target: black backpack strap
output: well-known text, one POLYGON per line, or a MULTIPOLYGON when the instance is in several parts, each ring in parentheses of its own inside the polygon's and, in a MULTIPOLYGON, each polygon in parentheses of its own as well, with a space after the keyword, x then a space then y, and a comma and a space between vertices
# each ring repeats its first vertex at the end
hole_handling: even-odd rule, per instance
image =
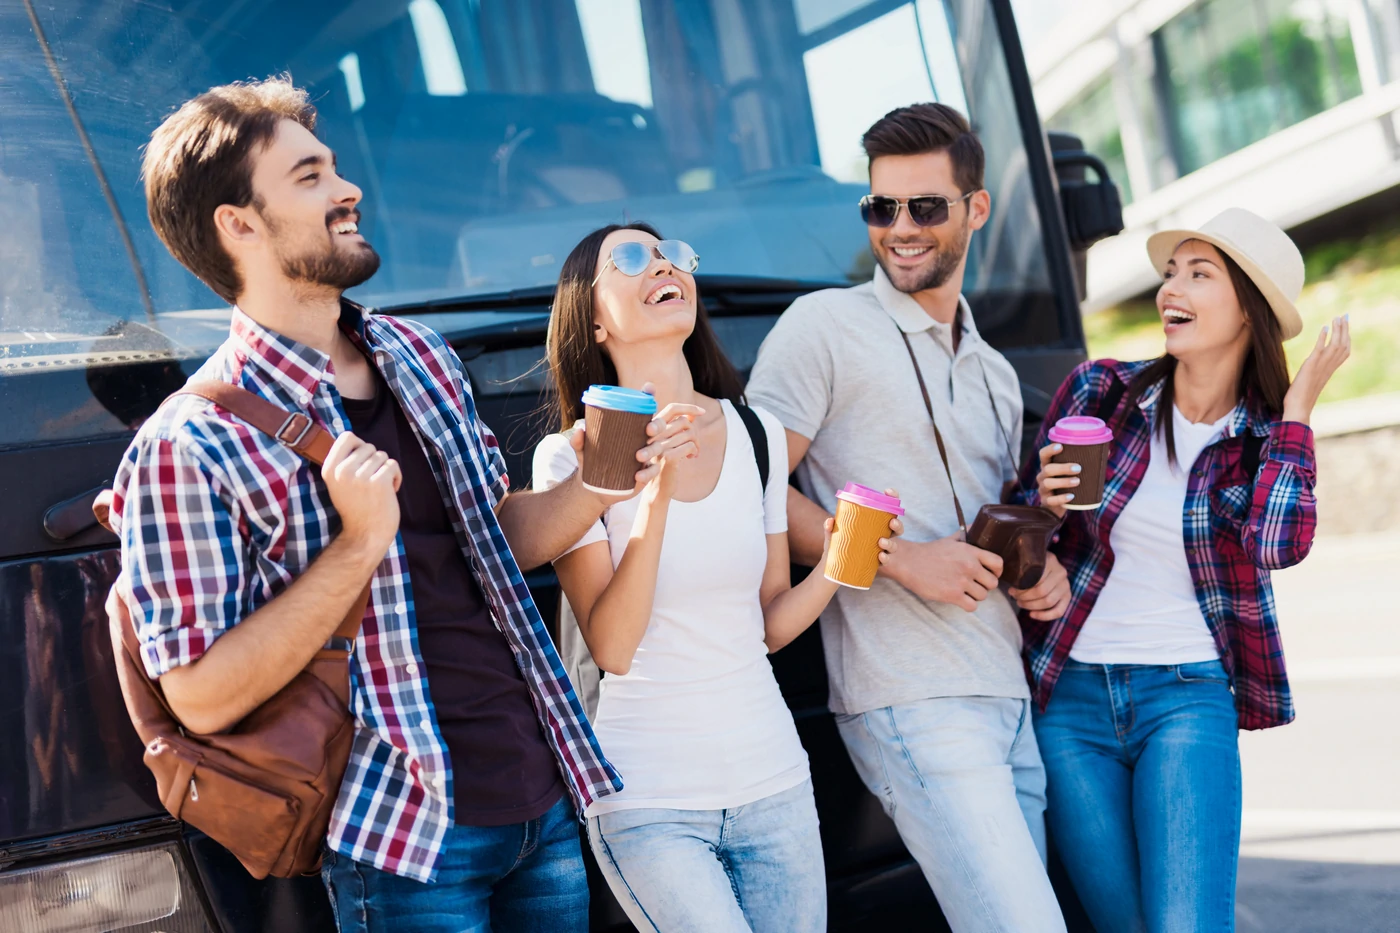
POLYGON ((1253 484, 1257 475, 1262 459, 1262 449, 1268 438, 1256 435, 1251 432, 1244 434, 1241 458, 1241 464, 1249 483, 1253 484))
POLYGON ((1126 386, 1114 375, 1110 380, 1111 384, 1109 389, 1100 400, 1097 415, 1106 424, 1111 425, 1120 405, 1126 386))
POLYGON ((735 402, 734 406, 746 429, 752 444, 761 482, 761 492, 765 495, 770 475, 770 454, 767 433, 758 415, 751 408, 735 402))

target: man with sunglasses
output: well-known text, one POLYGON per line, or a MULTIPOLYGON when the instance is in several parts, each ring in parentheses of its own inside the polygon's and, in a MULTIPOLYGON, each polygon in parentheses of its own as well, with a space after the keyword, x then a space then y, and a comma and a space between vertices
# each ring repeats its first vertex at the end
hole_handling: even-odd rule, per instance
POLYGON ((1045 871, 1045 774, 1032 728, 1015 601, 1039 618, 1059 618, 1069 595, 1066 574, 1056 562, 1032 591, 999 590, 1000 557, 965 543, 952 493, 969 509, 1000 500, 1004 484, 1016 476, 1008 449, 1021 433, 1022 405, 1017 376, 1005 358, 983 340, 961 291, 971 237, 988 222, 992 201, 983 186, 984 153, 963 115, 943 104, 921 104, 890 112, 862 137, 870 163, 871 193, 859 201, 877 268, 870 284, 816 292, 794 301, 762 345, 746 395, 775 414, 787 429, 790 464, 805 492, 789 494, 789 533, 794 560, 814 565, 822 553, 823 520, 835 510, 835 493, 848 481, 899 490, 906 508, 904 537, 868 593, 843 588, 821 619, 830 686, 830 707, 861 780, 881 801, 929 881, 954 931, 1064 931, 1064 922, 1045 871), (924 390, 944 441, 935 439, 924 390))

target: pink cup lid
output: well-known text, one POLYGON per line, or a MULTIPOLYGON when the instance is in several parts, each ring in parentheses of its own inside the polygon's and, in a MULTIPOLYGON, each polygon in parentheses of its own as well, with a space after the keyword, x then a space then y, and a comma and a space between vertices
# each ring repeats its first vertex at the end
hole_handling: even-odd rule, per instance
POLYGON ((837 492, 837 498, 859 505, 898 515, 903 515, 905 511, 902 507, 900 499, 886 495, 879 491, 856 483, 848 483, 843 489, 837 492))
POLYGON ((1088 416, 1072 416, 1060 419, 1048 432, 1048 437, 1052 442, 1069 445, 1086 446, 1108 442, 1113 439, 1113 433, 1100 418, 1088 416))

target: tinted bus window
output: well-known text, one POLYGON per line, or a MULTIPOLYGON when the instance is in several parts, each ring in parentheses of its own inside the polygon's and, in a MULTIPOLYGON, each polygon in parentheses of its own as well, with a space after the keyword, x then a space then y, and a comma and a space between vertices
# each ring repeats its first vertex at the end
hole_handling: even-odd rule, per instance
POLYGON ((228 308, 171 259, 147 223, 139 175, 140 149, 160 120, 182 101, 215 84, 287 71, 310 91, 320 112, 319 134, 337 153, 341 172, 364 189, 362 230, 383 256, 381 271, 354 296, 376 306, 550 285, 576 239, 602 223, 642 218, 697 247, 702 273, 845 285, 868 278, 873 267, 855 202, 868 189, 858 135, 889 108, 936 98, 968 111, 987 148, 993 220, 974 240, 966 288, 985 334, 1000 345, 1054 341, 1061 336, 1005 60, 986 0, 531 0, 303 0, 231 5, 223 0, 56 0, 37 9, 54 64, 92 148, 84 149, 26 15, 0 12, 0 201, 9 211, 23 271, 0 274, 0 444, 85 437, 126 428, 223 337, 228 308), (125 353, 144 353, 147 368, 124 378, 125 353), (21 377, 40 368, 64 374, 41 384, 21 377), (92 161, 111 183, 104 197, 92 161))

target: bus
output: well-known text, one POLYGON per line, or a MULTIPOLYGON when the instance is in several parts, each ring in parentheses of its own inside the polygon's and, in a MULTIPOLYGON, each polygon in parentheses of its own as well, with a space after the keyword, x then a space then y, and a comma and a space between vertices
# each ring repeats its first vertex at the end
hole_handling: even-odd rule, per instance
MULTIPOLYGON (((1079 313, 1084 248, 1115 230, 1117 195, 1098 161, 1039 125, 1009 0, 164 0, 0 0, 0 579, 0 930, 45 933, 92 931, 314 931, 335 929, 319 878, 254 880, 219 846, 163 809, 119 694, 103 602, 119 566, 114 538, 94 523, 90 508, 140 424, 225 338, 231 309, 171 258, 147 221, 139 172, 143 143, 174 106, 215 84, 285 72, 309 90, 342 174, 363 187, 361 230, 384 258, 379 274, 350 295, 368 306, 420 320, 445 334, 466 363, 483 417, 503 441, 514 486, 529 484, 530 450, 547 427, 539 417, 544 332, 560 263, 583 233, 606 223, 643 219, 693 244, 703 258, 699 282, 720 339, 744 373, 768 329, 792 299, 810 290, 867 281, 874 268, 856 202, 868 187, 859 134, 886 111, 916 101, 941 100, 968 114, 986 146, 992 220, 972 241, 965 288, 982 334, 1010 359, 1021 377, 1028 435, 1035 431, 1057 384, 1086 355, 1079 313)), ((827 680, 817 626, 772 659, 811 761, 830 887, 831 930, 938 928, 936 899, 878 803, 857 780, 827 708, 827 680)), ((630 929, 594 869, 593 929, 630 929)), ((546 620, 557 616, 557 585, 547 569, 529 576, 546 620)))

